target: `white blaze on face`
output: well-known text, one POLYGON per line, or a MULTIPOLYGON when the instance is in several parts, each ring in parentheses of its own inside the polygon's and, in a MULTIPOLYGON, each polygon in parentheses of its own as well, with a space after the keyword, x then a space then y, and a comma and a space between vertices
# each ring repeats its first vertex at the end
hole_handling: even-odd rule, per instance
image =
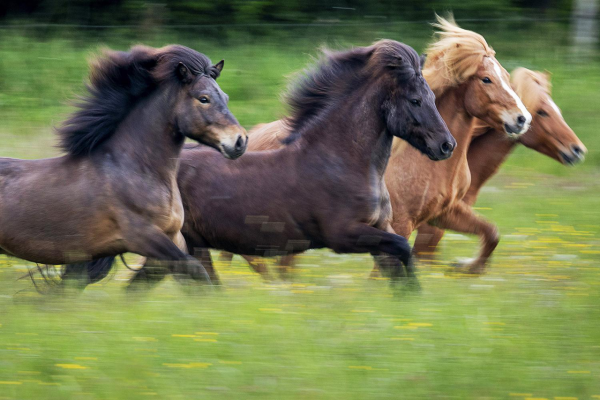
POLYGON ((502 74, 502 70, 497 60, 493 59, 490 59, 493 65, 494 70, 499 79, 504 90, 505 90, 512 96, 516 103, 521 113, 526 119, 524 127, 523 132, 527 131, 532 120, 532 116, 527 110, 521 100, 507 82, 503 79, 502 74))
POLYGON ((559 114, 557 115, 562 115, 561 111, 560 110, 553 100, 549 97, 548 98, 548 102, 553 109, 559 114))

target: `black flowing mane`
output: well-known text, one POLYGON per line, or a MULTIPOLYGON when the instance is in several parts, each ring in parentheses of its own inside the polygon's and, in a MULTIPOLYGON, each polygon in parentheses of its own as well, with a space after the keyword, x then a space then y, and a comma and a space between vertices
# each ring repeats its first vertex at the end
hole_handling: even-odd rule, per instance
POLYGON ((69 154, 77 156, 90 154, 96 147, 110 137, 140 99, 147 96, 162 83, 179 82, 175 72, 179 63, 183 63, 193 75, 207 75, 217 79, 219 71, 211 66, 211 62, 205 55, 184 46, 172 45, 157 49, 144 46, 134 46, 127 52, 104 50, 100 57, 91 63, 90 83, 86 86, 89 94, 80 98, 75 106, 79 109, 57 129, 60 139, 60 147, 69 154))
POLYGON ((294 141, 302 135, 302 131, 325 109, 335 103, 346 99, 348 92, 355 90, 356 86, 368 80, 376 79, 380 74, 393 71, 394 75, 399 83, 407 81, 420 74, 420 62, 418 54, 408 46, 392 40, 381 40, 368 47, 358 47, 348 51, 334 52, 324 50, 323 55, 315 67, 305 71, 299 82, 294 85, 286 97, 287 102, 291 110, 291 115, 284 120, 291 133, 282 141, 287 144, 294 141))

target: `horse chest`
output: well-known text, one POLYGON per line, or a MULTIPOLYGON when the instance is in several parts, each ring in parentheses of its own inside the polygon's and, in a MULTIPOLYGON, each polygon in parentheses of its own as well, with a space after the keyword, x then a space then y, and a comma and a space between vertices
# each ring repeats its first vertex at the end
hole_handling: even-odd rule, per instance
POLYGON ((155 221, 155 224, 159 229, 168 234, 175 233, 182 229, 184 218, 184 209, 180 193, 176 185, 165 191, 161 199, 156 199, 156 207, 151 210, 149 218, 155 221))
POLYGON ((460 172, 457 177, 455 185, 456 187, 456 199, 461 201, 467 193, 469 189, 471 182, 471 175, 470 170, 467 163, 462 163, 460 170, 460 172))
POLYGON ((174 233, 180 231, 183 225, 184 219, 184 209, 179 190, 176 189, 173 193, 172 199, 169 205, 169 210, 168 214, 169 216, 165 222, 164 231, 168 233, 174 233))
POLYGON ((462 200, 467 193, 470 186, 471 176, 467 163, 465 162, 460 165, 457 169, 457 173, 456 173, 448 186, 447 190, 438 198, 439 200, 438 206, 434 214, 438 214, 444 211, 457 202, 462 200))
POLYGON ((366 223, 374 227, 382 219, 382 215, 389 201, 389 195, 383 179, 379 178, 373 180, 369 188, 370 189, 367 198, 367 207, 368 213, 366 223))

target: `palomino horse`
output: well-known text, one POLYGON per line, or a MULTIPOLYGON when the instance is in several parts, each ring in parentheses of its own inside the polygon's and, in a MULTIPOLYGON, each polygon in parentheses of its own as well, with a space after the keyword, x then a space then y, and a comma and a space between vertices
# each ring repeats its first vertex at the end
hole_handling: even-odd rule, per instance
MULTIPOLYGON (((510 86, 508 73, 503 69, 495 58, 495 53, 481 35, 458 27, 454 22, 438 17, 439 40, 429 46, 423 74, 436 96, 436 105, 457 142, 453 158, 436 164, 399 140, 395 140, 385 177, 393 211, 388 213, 384 229, 408 238, 413 230, 422 223, 428 221, 441 227, 455 220, 461 221, 464 230, 481 236, 485 244, 484 250, 474 264, 468 267, 472 271, 480 271, 498 242, 497 230, 472 230, 471 226, 480 226, 481 217, 460 202, 470 186, 470 176, 466 156, 477 118, 508 136, 515 136, 526 131, 531 121, 531 115, 510 86)), ((277 138, 287 136, 286 127, 278 121, 263 126, 251 135, 250 150, 265 150, 284 146, 277 138)), ((284 266, 291 263, 290 256, 283 260, 284 266)), ((252 265, 255 269, 264 270, 261 266, 252 265)))
MULTIPOLYGON (((471 176, 471 184, 468 191, 463 200, 466 205, 471 206, 475 204, 480 190, 489 179, 496 174, 502 164, 519 143, 556 160, 566 165, 572 165, 583 160, 587 150, 572 130, 566 123, 559 109, 551 98, 549 76, 541 72, 531 71, 524 68, 518 68, 511 75, 511 80, 516 92, 522 99, 526 107, 534 113, 531 128, 516 140, 507 139, 502 132, 487 127, 483 128, 484 134, 473 139, 469 148, 467 157, 471 176)), ((414 252, 421 257, 427 257, 433 254, 445 231, 423 223, 418 229, 418 233, 415 243, 414 252)), ((457 230, 451 225, 446 225, 447 229, 457 230)))
MULTIPOLYGON (((185 211, 185 222, 182 230, 191 253, 202 259, 213 281, 218 279, 210 263, 208 248, 221 249, 236 253, 258 255, 278 255, 325 247, 341 253, 385 253, 393 256, 392 279, 407 275, 414 277, 411 259, 411 248, 406 239, 376 227, 381 213, 382 183, 394 136, 402 138, 433 160, 442 160, 451 156, 455 142, 435 107, 434 96, 421 74, 418 55, 412 48, 399 42, 384 40, 367 47, 361 47, 345 52, 328 53, 315 69, 307 73, 288 98, 293 113, 287 122, 292 133, 287 139, 289 145, 277 151, 249 153, 234 162, 224 162, 210 148, 184 149, 178 180, 185 211)), ((144 267, 132 279, 132 283, 148 281, 155 282, 165 275, 144 267)))
MULTIPOLYGON (((176 180, 180 153, 186 137, 216 148, 227 158, 236 158, 244 152, 247 139, 245 131, 226 107, 227 98, 215 81, 222 69, 223 61, 213 66, 205 55, 183 46, 169 46, 157 49, 137 45, 128 52, 107 51, 91 65, 89 93, 78 105, 78 109, 59 130, 62 147, 68 154, 56 158, 37 160, 0 159, 0 252, 34 262, 45 264, 63 264, 99 260, 87 264, 86 275, 93 281, 103 277, 102 258, 129 252, 168 262, 168 269, 180 266, 192 271, 195 278, 208 279, 204 267, 184 252, 185 244, 180 232, 183 221, 183 209, 176 180)), ((65 273, 78 273, 79 268, 72 266, 65 273)))

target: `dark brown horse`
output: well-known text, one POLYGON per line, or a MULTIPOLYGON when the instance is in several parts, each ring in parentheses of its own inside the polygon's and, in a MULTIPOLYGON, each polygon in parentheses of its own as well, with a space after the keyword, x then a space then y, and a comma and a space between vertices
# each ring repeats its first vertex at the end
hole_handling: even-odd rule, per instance
MULTIPOLYGON (((202 266, 183 251, 186 247, 180 232, 183 221, 183 209, 176 180, 180 153, 186 137, 216 148, 227 158, 236 158, 244 152, 247 134, 227 108, 227 98, 215 81, 224 66, 221 62, 213 66, 205 55, 182 46, 170 46, 158 49, 136 46, 128 52, 108 51, 91 66, 89 93, 78 105, 78 109, 59 130, 61 145, 67 154, 57 158, 34 160, 0 159, 0 253, 43 264, 63 264, 99 260, 86 264, 88 277, 93 281, 103 278, 102 258, 131 252, 155 259, 168 261, 168 269, 184 264, 194 278, 207 279, 206 273, 202 266)), ((77 272, 80 268, 67 266, 66 278, 77 272)))
MULTIPOLYGON (((210 263, 209 247, 242 254, 269 256, 300 252, 310 248, 330 248, 339 253, 385 253, 394 257, 390 271, 391 277, 414 276, 411 260, 411 248, 405 238, 379 228, 383 179, 394 136, 402 138, 433 160, 449 158, 456 143, 436 109, 433 94, 420 72, 419 57, 413 49, 399 42, 384 40, 371 46, 338 53, 328 53, 317 67, 306 75, 289 97, 292 115, 287 121, 292 133, 288 138, 289 145, 277 151, 250 153, 233 162, 224 162, 213 150, 202 148, 183 150, 178 180, 185 211, 185 222, 182 230, 191 253, 204 261, 212 280, 218 279, 210 263)), ((146 266, 132 278, 132 283, 161 280, 165 273, 146 266)))
MULTIPOLYGON (((519 68, 511 73, 511 80, 516 93, 521 97, 526 107, 532 112, 533 118, 530 130, 515 140, 508 138, 503 133, 484 125, 477 128, 482 130, 483 134, 473 139, 469 147, 467 156, 471 179, 469 190, 462 200, 466 205, 471 206, 475 204, 480 190, 490 178, 496 174, 503 163, 519 143, 527 147, 554 159, 565 165, 571 165, 583 161, 584 157, 587 152, 586 148, 565 121, 559 109, 551 98, 549 75, 540 72, 528 70, 524 68, 519 68)), ((430 258, 435 251, 445 231, 427 224, 419 226, 414 251, 419 257, 430 258)), ((445 228, 456 230, 453 224, 445 228)))
MULTIPOLYGON (((511 88, 508 74, 499 64, 492 49, 481 35, 458 27, 453 21, 438 17, 438 39, 427 48, 428 56, 422 73, 436 95, 436 105, 458 144, 451 159, 441 163, 434 163, 401 140, 395 139, 385 176, 385 183, 389 192, 389 200, 385 199, 386 208, 390 202, 393 212, 387 212, 389 223, 384 225, 386 230, 407 237, 421 224, 430 221, 440 226, 454 222, 454 226, 460 224, 466 232, 477 234, 481 237, 483 245, 479 257, 468 268, 474 272, 481 271, 498 242, 499 238, 496 230, 469 208, 464 208, 461 200, 469 188, 470 180, 467 159, 467 150, 475 131, 477 120, 482 120, 509 138, 525 132, 531 120, 531 115, 511 88), (478 230, 468 230, 476 226, 489 228, 478 230)), ((281 123, 277 121, 251 132, 250 150, 269 150, 283 145, 277 138, 289 134, 281 123)), ((266 268, 245 256, 255 270, 262 273, 266 268)), ((281 258, 282 269, 292 264, 293 255, 281 258)))

